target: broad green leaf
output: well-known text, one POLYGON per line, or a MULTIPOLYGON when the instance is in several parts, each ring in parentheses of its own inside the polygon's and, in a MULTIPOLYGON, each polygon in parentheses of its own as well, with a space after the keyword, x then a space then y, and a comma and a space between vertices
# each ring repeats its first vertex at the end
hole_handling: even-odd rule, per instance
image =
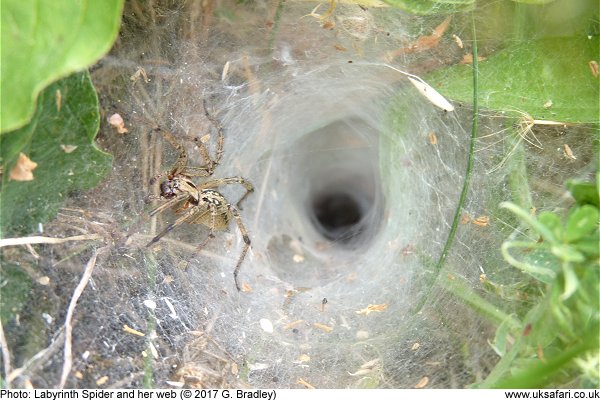
POLYGON ((560 240, 563 233, 563 227, 559 216, 552 212, 544 211, 538 217, 538 221, 542 224, 549 230, 553 233, 554 237, 560 240))
POLYGON ((501 247, 502 255, 508 263, 541 282, 551 284, 555 279, 556 275, 561 268, 555 257, 548 251, 546 247, 541 247, 539 244, 531 242, 505 241, 501 247))
POLYGON ((0 136, 0 152, 4 171, 0 191, 0 237, 28 234, 38 231, 38 224, 43 223, 53 217, 69 193, 75 190, 84 190, 94 187, 109 170, 111 163, 111 156, 98 150, 92 142, 99 128, 98 101, 89 74, 85 72, 76 74, 55 83, 44 90, 40 95, 35 114, 29 124, 20 129, 0 136), (19 153, 23 153, 38 165, 32 172, 34 179, 30 181, 22 181, 10 180, 10 173, 17 160, 19 153))
POLYGON ((579 252, 575 247, 568 245, 557 244, 552 246, 551 249, 552 254, 553 254, 565 262, 571 262, 575 263, 584 262, 585 258, 582 253, 579 252))
POLYGON ((568 181, 566 185, 568 189, 571 193, 577 203, 581 205, 588 204, 595 205, 596 207, 600 207, 600 195, 598 186, 596 183, 586 182, 572 181, 568 181))
POLYGON ((598 208, 588 205, 574 208, 570 213, 567 220, 566 227, 563 238, 568 242, 572 242, 590 234, 597 227, 599 219, 598 208))
POLYGON ((1 68, 0 85, 1 91, 0 132, 17 129, 27 123, 34 111, 36 98, 40 91, 50 83, 60 78, 91 65, 109 50, 118 32, 124 0, 50 0, 3 0, 1 7, 1 68))
POLYGON ((598 257, 600 254, 600 245, 599 247, 600 239, 600 235, 597 230, 594 234, 582 239, 577 242, 577 249, 588 256, 589 258, 594 257, 598 257))
POLYGON ((391 6, 402 9, 412 13, 424 15, 447 13, 468 10, 474 6, 474 0, 383 0, 391 6))
MULTIPOLYGON (((598 60, 598 36, 591 39, 584 35, 575 37, 557 37, 519 42, 508 46, 500 51, 479 62, 479 105, 486 108, 528 114, 535 119, 559 122, 597 123, 599 119, 599 95, 598 78, 594 77, 589 66, 590 60, 598 60)), ((427 78, 429 83, 446 96, 457 101, 471 102, 473 94, 471 65, 457 65, 452 67, 436 71, 427 78)))

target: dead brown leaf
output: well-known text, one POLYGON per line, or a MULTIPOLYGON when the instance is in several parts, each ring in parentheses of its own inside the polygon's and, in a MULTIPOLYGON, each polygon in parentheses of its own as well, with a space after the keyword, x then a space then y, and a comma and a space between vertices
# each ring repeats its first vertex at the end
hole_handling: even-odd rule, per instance
POLYGON ((441 38, 448 28, 452 18, 450 15, 434 29, 431 35, 419 37, 416 41, 412 42, 406 47, 388 53, 388 59, 391 60, 399 56, 407 54, 425 51, 437 47, 441 38))
POLYGON ((388 305, 384 303, 385 304, 370 304, 365 308, 355 312, 358 314, 361 315, 367 315, 371 313, 372 312, 381 312, 385 310, 388 306, 388 305))
POLYGON ((149 79, 146 72, 145 72, 144 68, 140 67, 138 67, 138 68, 134 74, 130 77, 130 80, 134 82, 138 81, 141 78, 139 77, 143 78, 144 82, 147 83, 149 82, 149 79))
POLYGON ((62 105, 62 94, 60 90, 58 88, 55 92, 55 100, 57 111, 60 113, 62 105))
POLYGON ((145 335, 145 334, 132 328, 127 325, 123 325, 123 331, 137 336, 144 337, 145 335))
POLYGON ((318 323, 314 323, 313 326, 326 332, 327 333, 329 333, 333 331, 333 327, 330 327, 330 326, 318 323))
POLYGON ((431 145, 436 145, 437 143, 437 137, 435 133, 433 132, 431 132, 428 134, 429 142, 431 145))
POLYGON ((564 147, 564 151, 565 157, 572 160, 576 160, 577 158, 574 154, 572 150, 568 144, 564 144, 563 147, 564 147))
POLYGON ((123 118, 117 113, 115 113, 110 116, 108 120, 109 124, 115 128, 119 134, 124 134, 128 132, 128 128, 125 128, 125 124, 123 118))
POLYGON ((32 172, 38 165, 38 164, 29 159, 25 154, 21 152, 18 159, 16 163, 10 172, 9 180, 22 181, 30 181, 35 179, 32 172))
POLYGON ((323 29, 332 30, 335 28, 335 22, 332 21, 332 20, 328 20, 324 22, 322 26, 323 29))
POLYGON ((452 36, 455 42, 459 48, 463 49, 464 47, 463 43, 461 39, 461 38, 454 34, 452 36))
POLYGON ((303 323, 305 321, 303 320, 296 320, 296 321, 289 323, 283 327, 284 330, 291 329, 303 323))
POLYGON ((315 387, 306 381, 301 378, 298 378, 296 382, 298 384, 300 384, 304 386, 308 389, 315 389, 315 387))
POLYGON ((542 346, 539 344, 538 343, 537 350, 537 354, 539 359, 545 362, 545 358, 542 346))
POLYGON ((68 154, 74 151, 78 146, 74 145, 67 145, 61 144, 60 146, 63 151, 68 154))
POLYGON ((419 381, 414 387, 415 389, 419 389, 423 388, 428 384, 429 380, 430 379, 426 376, 419 380, 419 381))
POLYGON ((490 217, 488 216, 481 216, 471 221, 474 225, 481 227, 485 227, 485 226, 489 225, 490 219, 490 217))
POLYGON ((592 59, 589 63, 589 66, 593 76, 596 78, 599 76, 599 65, 597 61, 593 60, 592 59))
MULTIPOLYGON (((464 55, 462 59, 459 63, 460 65, 471 64, 473 63, 473 57, 471 53, 468 53, 464 55)), ((478 61, 482 61, 486 60, 486 57, 478 56, 478 61)))
POLYGON ((96 380, 96 384, 97 386, 101 386, 107 383, 109 379, 109 377, 105 375, 100 378, 96 380))

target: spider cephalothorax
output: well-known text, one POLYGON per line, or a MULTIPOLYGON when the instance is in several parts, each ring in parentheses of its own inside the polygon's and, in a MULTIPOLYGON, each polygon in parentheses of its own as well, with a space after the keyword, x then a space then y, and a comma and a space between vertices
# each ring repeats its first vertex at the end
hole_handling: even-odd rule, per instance
POLYGON ((192 181, 190 177, 185 176, 181 175, 182 176, 167 177, 160 185, 160 197, 164 199, 169 199, 174 197, 181 193, 185 193, 192 194, 197 190, 195 185, 192 181))
POLYGON ((185 223, 206 225, 210 230, 208 238, 197 247, 202 248, 210 239, 214 238, 214 231, 226 229, 231 220, 235 219, 243 239, 244 245, 234 271, 234 279, 237 290, 241 289, 237 277, 242 263, 251 243, 245 227, 236 207, 232 206, 222 194, 215 189, 220 186, 235 183, 242 184, 247 191, 236 204, 240 208, 240 203, 254 190, 252 184, 242 177, 233 177, 217 179, 212 179, 196 184, 192 181, 192 177, 210 177, 219 163, 223 152, 224 139, 222 126, 208 112, 205 107, 205 115, 217 129, 218 137, 215 161, 211 159, 203 142, 194 139, 200 153, 207 163, 198 167, 188 166, 188 157, 184 146, 169 132, 160 128, 155 128, 179 153, 178 159, 167 174, 162 173, 152 178, 151 185, 162 176, 166 175, 166 179, 160 183, 160 198, 165 202, 149 213, 151 217, 169 208, 173 210, 179 217, 165 228, 150 241, 147 246, 151 246, 178 225, 185 223))

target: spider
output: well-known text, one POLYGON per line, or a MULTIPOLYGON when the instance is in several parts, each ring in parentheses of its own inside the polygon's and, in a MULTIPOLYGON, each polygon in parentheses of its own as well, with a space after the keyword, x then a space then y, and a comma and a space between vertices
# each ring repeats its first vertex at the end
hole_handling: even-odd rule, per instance
POLYGON ((223 152, 224 137, 222 125, 209 113, 204 102, 204 111, 206 116, 216 129, 218 134, 216 153, 216 158, 212 160, 205 145, 199 140, 193 138, 206 164, 198 167, 188 166, 188 155, 183 145, 170 132, 158 127, 153 129, 162 135, 179 153, 177 160, 171 169, 152 178, 149 184, 154 184, 162 175, 166 178, 160 185, 160 199, 166 201, 149 213, 150 217, 170 208, 179 216, 175 221, 169 224, 148 243, 146 247, 150 247, 176 227, 184 223, 205 225, 210 229, 209 236, 196 248, 199 250, 215 237, 214 230, 225 230, 233 218, 243 238, 244 246, 238 260, 233 273, 237 291, 241 290, 238 280, 238 276, 241 265, 250 246, 251 242, 238 210, 242 201, 254 190, 253 185, 243 177, 232 177, 208 180, 198 184, 193 183, 192 177, 209 177, 213 175, 215 168, 219 165, 223 152), (246 191, 234 208, 223 195, 216 189, 221 186, 235 183, 243 185, 246 191))

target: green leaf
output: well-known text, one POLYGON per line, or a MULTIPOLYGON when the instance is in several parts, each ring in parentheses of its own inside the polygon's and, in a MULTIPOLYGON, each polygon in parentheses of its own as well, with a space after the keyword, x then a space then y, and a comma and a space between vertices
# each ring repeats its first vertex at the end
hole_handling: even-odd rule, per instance
POLYGON ((98 101, 89 74, 85 72, 76 74, 55 83, 50 86, 41 93, 35 113, 29 124, 18 130, 0 136, 0 151, 4 173, 0 194, 0 237, 28 234, 38 230, 38 224, 43 223, 53 217, 69 193, 75 190, 83 190, 95 187, 109 170, 112 160, 111 156, 97 149, 93 142, 99 127, 98 101), (29 181, 9 180, 10 173, 21 151, 38 165, 33 171, 34 180, 29 181))
POLYGON ((598 185, 594 183, 588 182, 583 182, 571 180, 566 183, 567 188, 571 193, 577 203, 581 205, 588 204, 595 205, 596 207, 600 207, 600 195, 598 185))
MULTIPOLYGON (((597 36, 591 39, 582 35, 575 37, 557 37, 519 42, 511 45, 479 62, 479 105, 486 108, 507 111, 515 111, 528 114, 535 119, 562 122, 598 123, 599 96, 598 79, 593 76, 588 65, 590 60, 597 60, 599 41, 597 36), (549 100, 553 104, 548 108, 549 100)), ((472 67, 468 65, 457 65, 452 67, 436 71, 427 78, 429 83, 436 88, 444 95, 452 99, 470 103, 472 99, 472 67)))
POLYGON ((565 262, 571 262, 575 263, 584 262, 585 258, 582 253, 576 250, 573 246, 560 244, 551 246, 551 250, 552 254, 553 254, 565 262))
MULTIPOLYGON (((539 360, 534 362, 528 369, 522 371, 518 374, 514 375, 494 384, 492 387, 497 389, 520 388, 541 388, 545 387, 551 383, 554 376, 558 373, 562 372, 564 368, 576 358, 584 353, 597 347, 593 342, 594 339, 589 338, 585 338, 585 341, 567 349, 551 359, 544 361, 539 360)), ((595 340, 597 343, 597 336, 595 340)))
POLYGON ((588 205, 574 208, 570 213, 567 219, 566 228, 563 237, 564 240, 568 242, 574 242, 592 233, 598 225, 599 220, 598 209, 595 207, 588 205))
POLYGON ((538 221, 551 231, 556 238, 560 240, 563 233, 563 227, 559 216, 552 212, 545 211, 540 213, 538 217, 538 221))
POLYGON ((510 202, 503 202, 499 204, 501 208, 506 208, 512 212, 523 221, 527 223, 541 235, 543 236, 546 241, 553 243, 557 241, 556 237, 553 231, 544 224, 537 220, 527 211, 510 202))
POLYGON ((577 249, 591 258, 594 257, 598 257, 600 254, 600 246, 598 245, 600 242, 600 234, 597 230, 596 232, 588 237, 582 239, 577 242, 577 249))
POLYGON ((383 1, 391 6, 402 9, 412 13, 424 15, 448 13, 468 10, 474 6, 474 0, 385 0, 383 1))
POLYGON ((574 270, 570 264, 565 263, 561 266, 563 267, 564 285, 564 290, 560 298, 562 302, 566 300, 578 289, 579 285, 579 280, 574 270))
POLYGON ((34 111, 36 98, 39 92, 51 82, 91 65, 109 50, 118 32, 124 0, 54 0, 50 1, 38 0, 3 0, 1 12, 1 66, 0 85, 1 91, 0 132, 17 129, 27 123, 34 111))
POLYGON ((545 247, 541 247, 538 243, 533 242, 507 241, 501 245, 501 251, 504 258, 508 263, 540 281, 549 284, 553 283, 559 269, 559 265, 556 260, 545 247))

